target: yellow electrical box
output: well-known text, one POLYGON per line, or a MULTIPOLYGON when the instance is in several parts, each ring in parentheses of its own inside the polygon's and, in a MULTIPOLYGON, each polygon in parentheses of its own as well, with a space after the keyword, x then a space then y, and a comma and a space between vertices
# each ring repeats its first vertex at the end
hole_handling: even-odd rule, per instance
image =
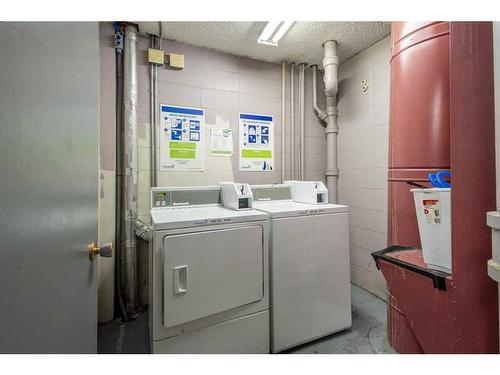
POLYGON ((169 63, 170 67, 177 69, 183 69, 184 67, 184 55, 171 53, 170 55, 169 53, 169 63))
POLYGON ((148 62, 160 65, 164 65, 164 54, 163 50, 159 49, 152 48, 148 48, 148 62))

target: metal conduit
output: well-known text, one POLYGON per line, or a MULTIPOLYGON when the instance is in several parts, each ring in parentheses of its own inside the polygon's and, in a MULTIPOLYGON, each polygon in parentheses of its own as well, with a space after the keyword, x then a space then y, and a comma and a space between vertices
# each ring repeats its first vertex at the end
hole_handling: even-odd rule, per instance
POLYGON ((295 103, 294 105, 295 97, 294 87, 295 83, 295 63, 292 62, 290 65, 290 78, 291 82, 290 89, 290 95, 291 101, 290 108, 291 112, 290 129, 291 134, 290 145, 290 178, 291 180, 295 179, 295 149, 296 145, 295 140, 295 103))
MULTIPOLYGON (((122 119, 123 107, 123 49, 120 47, 115 48, 116 88, 116 122, 115 126, 116 140, 115 163, 115 258, 115 289, 116 301, 115 306, 119 311, 123 322, 129 321, 123 296, 122 283, 122 271, 123 223, 124 219, 123 210, 123 155, 122 156, 123 148, 122 119)), ((122 36, 121 32, 117 30, 116 35, 122 36)))
POLYGON ((285 160, 286 142, 285 144, 286 138, 285 124, 286 108, 286 62, 284 61, 282 62, 281 71, 282 75, 281 76, 282 84, 281 99, 281 181, 282 183, 286 180, 285 173, 285 160))
POLYGON ((136 286, 137 274, 136 264, 137 265, 135 231, 133 220, 137 217, 138 181, 138 156, 137 133, 137 64, 136 50, 137 38, 135 26, 127 26, 125 31, 124 62, 124 122, 125 144, 125 208, 124 212, 125 220, 125 238, 126 270, 127 278, 126 282, 127 304, 128 311, 135 310, 137 302, 137 290, 136 286))

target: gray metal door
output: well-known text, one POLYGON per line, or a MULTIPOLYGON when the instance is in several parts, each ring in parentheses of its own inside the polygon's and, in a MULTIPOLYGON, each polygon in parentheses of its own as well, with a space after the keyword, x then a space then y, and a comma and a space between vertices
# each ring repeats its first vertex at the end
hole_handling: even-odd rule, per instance
POLYGON ((87 245, 97 239, 98 172, 98 92, 99 52, 97 23, 0 23, 0 353, 96 353, 97 325, 97 261, 90 262, 87 245))

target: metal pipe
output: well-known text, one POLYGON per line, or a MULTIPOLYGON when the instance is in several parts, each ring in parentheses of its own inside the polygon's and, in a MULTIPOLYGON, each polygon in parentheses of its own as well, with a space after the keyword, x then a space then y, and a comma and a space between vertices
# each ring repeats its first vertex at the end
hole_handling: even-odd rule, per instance
POLYGON ((300 129, 299 145, 300 149, 299 156, 300 154, 299 171, 299 179, 303 181, 305 172, 305 101, 304 88, 305 90, 304 80, 305 64, 299 64, 299 84, 300 88, 299 99, 300 100, 299 107, 299 111, 300 119, 299 117, 300 129))
POLYGON ((158 184, 158 159, 157 132, 159 125, 159 118, 158 107, 159 109, 158 100, 158 68, 155 64, 154 68, 154 86, 153 109, 153 122, 152 133, 151 146, 153 150, 152 169, 153 180, 152 183, 152 187, 156 187, 158 184))
POLYGON ((285 144, 286 138, 285 126, 286 106, 286 62, 282 60, 281 74, 282 72, 281 78, 282 84, 281 99, 281 180, 282 184, 286 179, 285 174, 285 156, 286 142, 285 144))
MULTIPOLYGON (((159 115, 158 111, 159 107, 158 96, 158 66, 155 64, 151 64, 152 68, 152 83, 153 87, 152 94, 150 98, 151 112, 151 119, 152 117, 150 137, 151 159, 151 187, 156 187, 158 184, 158 165, 157 167, 158 160, 157 131, 159 127, 159 115)), ((162 39, 162 25, 160 21, 158 24, 159 28, 159 36, 152 36, 152 43, 154 44, 154 48, 162 49, 163 40, 162 39)))
POLYGON ((125 238, 127 281, 126 279, 127 306, 129 310, 135 310, 137 302, 137 284, 136 286, 137 275, 136 242, 134 230, 133 219, 137 217, 138 185, 138 155, 137 132, 137 97, 138 93, 137 78, 137 60, 136 51, 137 37, 135 27, 131 26, 127 26, 125 32, 124 79, 124 131, 126 136, 125 143, 125 176, 125 238))
POLYGON ((302 117, 302 110, 303 112, 302 103, 302 87, 303 83, 302 78, 302 64, 299 64, 298 75, 298 79, 299 91, 298 95, 299 115, 298 121, 297 138, 297 143, 298 167, 298 179, 301 180, 302 178, 302 167, 301 163, 302 159, 301 154, 301 145, 302 137, 301 139, 302 117))
POLYGON ((122 261, 123 233, 122 229, 123 225, 123 162, 122 148, 123 144, 122 128, 123 94, 123 48, 115 48, 116 88, 116 114, 115 135, 116 139, 115 160, 115 289, 116 301, 115 306, 117 307, 124 322, 128 322, 128 317, 123 297, 122 282, 122 261))
POLYGON ((295 128, 295 110, 294 106, 295 96, 294 90, 295 72, 295 63, 292 62, 290 66, 290 95, 291 101, 290 108, 291 112, 290 129, 291 134, 290 149, 290 179, 294 180, 296 176, 295 171, 295 128))
POLYGON ((162 33, 162 24, 160 20, 159 22, 159 31, 158 44, 158 48, 161 49, 162 49, 163 36, 162 33))
POLYGON ((134 227, 134 232, 136 236, 142 239, 147 242, 149 242, 151 238, 151 227, 146 224, 138 218, 133 218, 132 223, 134 227))
MULTIPOLYGON (((151 163, 150 182, 150 186, 154 188, 157 184, 156 177, 156 141, 156 113, 155 108, 156 86, 156 75, 155 77, 156 64, 150 63, 150 125, 150 153, 151 163)), ((155 40, 156 38, 153 34, 151 37, 151 47, 154 48, 157 46, 155 40)))

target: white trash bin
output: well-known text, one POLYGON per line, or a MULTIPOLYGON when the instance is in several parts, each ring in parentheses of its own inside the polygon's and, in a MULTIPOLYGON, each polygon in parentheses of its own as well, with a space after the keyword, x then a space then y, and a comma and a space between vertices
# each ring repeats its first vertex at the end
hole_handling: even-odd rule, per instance
POLYGON ((429 188, 427 189, 412 189, 414 197, 424 262, 430 268, 451 274, 451 188, 429 188))

